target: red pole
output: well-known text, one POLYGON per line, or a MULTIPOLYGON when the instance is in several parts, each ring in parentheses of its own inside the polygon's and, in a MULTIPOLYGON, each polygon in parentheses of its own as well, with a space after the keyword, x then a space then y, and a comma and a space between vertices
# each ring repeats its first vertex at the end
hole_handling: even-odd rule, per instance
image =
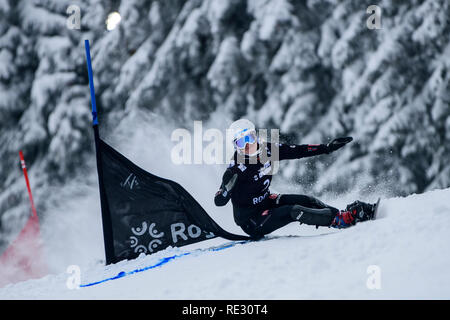
POLYGON ((21 163, 27 187, 32 210, 32 214, 28 218, 27 222, 15 239, 3 253, 0 257, 0 288, 8 283, 14 283, 32 278, 36 278, 44 276, 47 272, 47 267, 42 253, 42 249, 39 234, 39 223, 37 214, 32 195, 26 167, 22 151, 19 151, 21 163))
POLYGON ((28 192, 32 210, 32 214, 36 219, 38 218, 32 195, 29 181, 28 177, 27 170, 24 158, 22 151, 19 151, 20 156, 21 164, 26 182, 28 192))

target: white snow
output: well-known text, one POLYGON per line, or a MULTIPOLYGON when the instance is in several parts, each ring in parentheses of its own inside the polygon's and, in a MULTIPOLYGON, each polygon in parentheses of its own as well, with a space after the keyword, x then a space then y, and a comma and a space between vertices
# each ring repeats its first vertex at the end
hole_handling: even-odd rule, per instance
MULTIPOLYGON (((104 33, 104 19, 108 13, 101 0, 81 1, 83 32, 66 29, 68 0, 0 1, 0 16, 5 15, 0 27, 0 80, 1 142, 3 190, 0 195, 0 208, 26 190, 19 170, 4 171, 13 165, 19 149, 40 150, 35 161, 30 161, 30 178, 38 205, 47 197, 42 228, 52 274, 44 279, 17 284, 0 290, 0 298, 339 298, 449 298, 448 251, 448 189, 405 198, 383 200, 381 220, 340 231, 291 225, 275 233, 302 237, 266 241, 174 260, 164 266, 80 290, 68 290, 65 284, 68 277, 64 272, 68 265, 78 264, 82 271, 82 283, 99 280, 141 267, 152 265, 160 258, 191 249, 170 251, 105 268, 100 263, 103 253, 96 169, 83 171, 89 178, 66 181, 64 188, 48 183, 66 175, 71 166, 95 166, 94 155, 86 161, 82 157, 90 129, 90 105, 88 85, 79 81, 79 70, 85 70, 83 39, 93 39, 92 48, 95 82, 101 94, 97 100, 119 120, 140 108, 161 111, 167 115, 154 123, 146 122, 138 126, 164 129, 138 129, 137 119, 126 123, 136 135, 122 134, 124 142, 111 144, 136 163, 154 173, 180 182, 225 229, 234 233, 242 231, 232 223, 231 207, 216 208, 212 200, 223 171, 219 166, 175 166, 169 157, 172 144, 168 138, 179 118, 187 119, 186 126, 215 110, 208 127, 225 129, 238 114, 251 119, 260 127, 281 128, 283 134, 296 135, 298 143, 320 143, 345 134, 355 137, 354 145, 314 163, 314 171, 303 160, 286 163, 283 182, 273 181, 280 190, 298 193, 308 186, 285 183, 317 175, 317 182, 312 187, 316 194, 327 194, 321 199, 341 207, 357 198, 375 201, 364 191, 376 184, 375 193, 389 199, 389 188, 405 193, 424 189, 419 182, 426 178, 426 190, 450 187, 449 143, 450 138, 449 93, 450 47, 447 34, 449 2, 428 0, 415 5, 383 2, 382 30, 365 30, 365 13, 351 1, 306 1, 313 15, 324 8, 330 13, 317 20, 318 25, 305 32, 296 7, 286 0, 248 0, 246 8, 250 25, 227 21, 242 8, 239 0, 209 1, 188 1, 180 8, 139 1, 122 1, 119 10, 123 19, 119 30, 104 33), (382 290, 366 289, 367 266, 380 265, 382 290), (327 193, 343 182, 355 188, 338 200, 327 193), (194 89, 206 73, 210 76, 208 85, 194 89), (10 120, 20 116, 19 126, 9 129, 10 120), (323 65, 329 74, 325 78, 315 63, 323 65), (410 45, 421 49, 408 55, 410 45)), ((19 227, 28 203, 24 196, 21 205, 2 213, 3 227, 10 232, 19 227)), ((218 244, 226 240, 216 239, 196 246, 218 244)), ((101 135, 111 141, 107 126, 101 135)), ((120 123, 114 119, 109 122, 111 129, 120 123)))
MULTIPOLYGON (((136 273, 88 287, 69 289, 65 283, 70 282, 70 273, 61 273, 0 288, 0 299, 450 299, 449 253, 450 249, 450 202, 450 188, 401 198, 384 199, 381 203, 378 220, 362 223, 352 228, 340 230, 302 226, 293 223, 271 235, 291 235, 295 236, 237 245, 220 251, 210 252, 199 252, 177 258, 159 267, 136 273), (369 289, 371 265, 378 271, 380 289, 369 289)), ((194 247, 206 247, 229 242, 222 239, 214 239, 189 247, 168 249, 149 256, 143 256, 131 261, 124 261, 106 267, 98 263, 81 270, 81 284, 87 284, 116 276, 120 272, 129 272, 154 265, 163 257, 168 257, 192 251, 194 247)), ((337 205, 343 206, 343 198, 337 205)))

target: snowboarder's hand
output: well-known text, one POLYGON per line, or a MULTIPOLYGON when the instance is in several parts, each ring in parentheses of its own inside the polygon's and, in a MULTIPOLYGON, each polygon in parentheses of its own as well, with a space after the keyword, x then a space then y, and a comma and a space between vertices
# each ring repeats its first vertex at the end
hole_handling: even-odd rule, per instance
POLYGON ((328 152, 329 153, 333 152, 337 150, 353 140, 353 138, 351 137, 340 137, 342 138, 337 138, 333 140, 329 143, 327 144, 328 152))

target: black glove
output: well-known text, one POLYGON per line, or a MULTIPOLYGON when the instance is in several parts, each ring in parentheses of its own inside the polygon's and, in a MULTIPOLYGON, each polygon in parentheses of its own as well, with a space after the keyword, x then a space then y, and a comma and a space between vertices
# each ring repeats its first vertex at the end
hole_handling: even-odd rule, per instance
POLYGON ((351 137, 340 137, 342 138, 337 138, 333 140, 329 143, 327 145, 328 152, 326 153, 330 153, 335 151, 342 147, 353 140, 353 138, 351 137))

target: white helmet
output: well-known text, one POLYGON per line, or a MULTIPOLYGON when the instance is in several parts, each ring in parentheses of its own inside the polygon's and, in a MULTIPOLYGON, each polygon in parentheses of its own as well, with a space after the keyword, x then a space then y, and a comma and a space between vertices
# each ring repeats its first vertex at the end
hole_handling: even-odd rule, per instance
POLYGON ((256 133, 255 125, 249 120, 245 119, 240 119, 236 121, 235 121, 230 125, 229 129, 231 134, 233 138, 233 140, 235 140, 252 132, 256 133))
MULTIPOLYGON (((248 143, 252 144, 258 141, 255 125, 250 121, 246 119, 239 119, 231 124, 228 130, 233 140, 233 144, 235 149, 239 151, 245 148, 246 144, 248 143)), ((259 148, 257 152, 259 154, 259 148)))

